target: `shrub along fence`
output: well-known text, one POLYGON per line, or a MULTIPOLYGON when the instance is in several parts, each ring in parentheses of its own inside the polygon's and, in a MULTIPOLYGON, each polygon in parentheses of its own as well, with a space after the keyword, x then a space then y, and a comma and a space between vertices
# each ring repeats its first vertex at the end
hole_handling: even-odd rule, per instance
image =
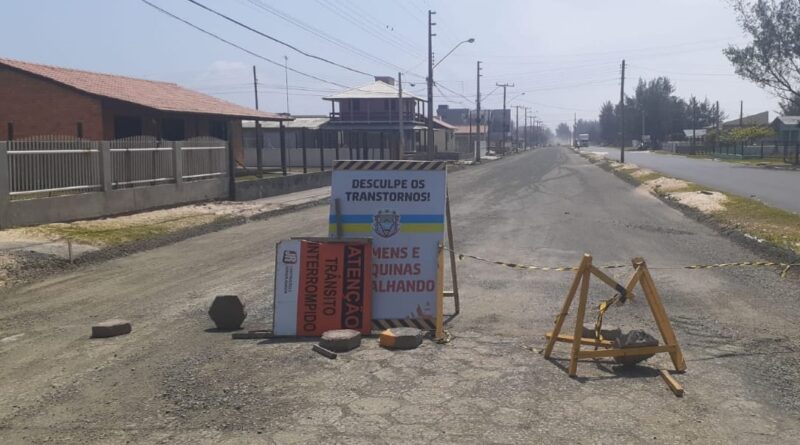
POLYGON ((766 140, 757 142, 722 142, 718 144, 706 143, 698 143, 694 146, 690 143, 680 143, 670 150, 682 154, 704 154, 722 158, 778 160, 788 164, 800 165, 800 142, 791 142, 779 140, 766 140))
POLYGON ((94 141, 57 136, 46 136, 19 140, 0 142, 0 221, 0 228, 105 216, 203 200, 228 197, 228 146, 226 141, 208 137, 195 138, 183 141, 166 141, 148 137, 138 137, 109 141, 94 141))

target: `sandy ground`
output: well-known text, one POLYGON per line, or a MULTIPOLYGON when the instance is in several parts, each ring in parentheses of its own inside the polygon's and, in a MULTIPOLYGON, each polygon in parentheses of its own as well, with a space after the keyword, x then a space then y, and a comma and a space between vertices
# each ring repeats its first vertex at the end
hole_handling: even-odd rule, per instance
POLYGON ((122 216, 10 229, 0 230, 0 288, 16 281, 23 269, 58 269, 71 257, 75 261, 85 254, 150 237, 163 236, 212 223, 221 219, 240 218, 248 219, 276 210, 327 197, 330 193, 330 186, 317 189, 243 202, 220 201, 201 203, 122 216))
MULTIPOLYGON (((584 252, 592 252, 597 265, 626 263, 634 256, 646 257, 687 360, 688 372, 675 377, 686 387, 686 396, 678 400, 663 384, 657 369, 671 367, 668 357, 659 355, 628 371, 607 360, 582 360, 575 380, 565 374, 569 347, 560 344, 549 361, 538 355, 572 278, 569 273, 520 270, 468 260, 458 262, 462 311, 448 326, 455 339, 445 346, 426 341, 417 351, 393 352, 379 348, 374 338, 366 339, 359 349, 331 361, 313 353, 309 341, 240 341, 212 329, 206 311, 215 294, 239 294, 247 305, 250 325, 271 325, 274 242, 292 236, 320 236, 326 233, 328 209, 321 206, 246 224, 70 272, 0 292, 0 443, 163 444, 579 444, 654 443, 665 444, 796 444, 800 435, 800 340, 797 330, 799 288, 796 274, 784 280, 771 268, 684 270, 681 265, 756 259, 755 253, 567 151, 551 147, 455 173, 449 179, 457 250, 493 259, 540 265, 575 264, 584 252), (132 334, 105 340, 87 339, 91 323, 120 316, 133 322, 132 334)), ((657 332, 643 298, 607 312, 605 324, 657 332)), ((593 279, 590 289, 590 313, 612 290, 593 279)), ((612 270, 614 278, 625 279, 630 270, 612 270)), ((574 325, 574 310, 566 323, 574 325)), ((446 312, 454 310, 448 298, 446 312)))

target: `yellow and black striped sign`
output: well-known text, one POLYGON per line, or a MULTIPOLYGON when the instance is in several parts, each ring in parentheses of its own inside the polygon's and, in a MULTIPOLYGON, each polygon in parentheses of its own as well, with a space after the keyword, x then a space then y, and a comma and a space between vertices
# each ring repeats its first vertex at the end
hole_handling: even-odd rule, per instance
POLYGON ((396 160, 392 161, 366 160, 337 160, 334 164, 334 170, 392 170, 425 171, 446 170, 446 162, 442 161, 400 161, 396 160))
POLYGON ((372 330, 384 330, 392 328, 405 327, 417 328, 417 329, 429 331, 435 330, 435 320, 431 318, 408 318, 404 319, 372 319, 372 330))

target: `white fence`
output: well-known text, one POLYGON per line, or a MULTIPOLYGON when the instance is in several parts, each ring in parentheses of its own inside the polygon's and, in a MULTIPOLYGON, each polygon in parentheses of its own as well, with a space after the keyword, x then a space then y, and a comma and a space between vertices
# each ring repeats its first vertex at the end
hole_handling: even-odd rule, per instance
POLYGON ((66 137, 48 136, 2 143, 7 154, 9 195, 12 200, 50 197, 71 194, 202 180, 223 176, 227 174, 227 146, 225 141, 208 137, 195 138, 184 141, 164 141, 149 137, 138 137, 109 141, 90 141, 66 137))

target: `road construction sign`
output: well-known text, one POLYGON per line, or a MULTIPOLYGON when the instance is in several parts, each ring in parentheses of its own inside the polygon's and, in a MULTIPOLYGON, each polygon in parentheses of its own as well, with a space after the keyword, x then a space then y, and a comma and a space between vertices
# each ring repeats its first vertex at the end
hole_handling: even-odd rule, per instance
POLYGON ((332 195, 329 227, 330 237, 372 237, 373 258, 373 289, 372 312, 373 325, 385 326, 384 320, 406 320, 410 326, 432 329, 436 315, 437 283, 437 262, 440 245, 443 241, 445 224, 446 166, 445 162, 402 161, 336 161, 332 175, 332 195))
POLYGON ((372 255, 371 242, 367 240, 294 239, 279 242, 276 248, 276 258, 273 321, 274 336, 319 336, 326 331, 336 329, 353 329, 368 335, 371 329, 370 319, 372 288, 371 261, 372 255))

